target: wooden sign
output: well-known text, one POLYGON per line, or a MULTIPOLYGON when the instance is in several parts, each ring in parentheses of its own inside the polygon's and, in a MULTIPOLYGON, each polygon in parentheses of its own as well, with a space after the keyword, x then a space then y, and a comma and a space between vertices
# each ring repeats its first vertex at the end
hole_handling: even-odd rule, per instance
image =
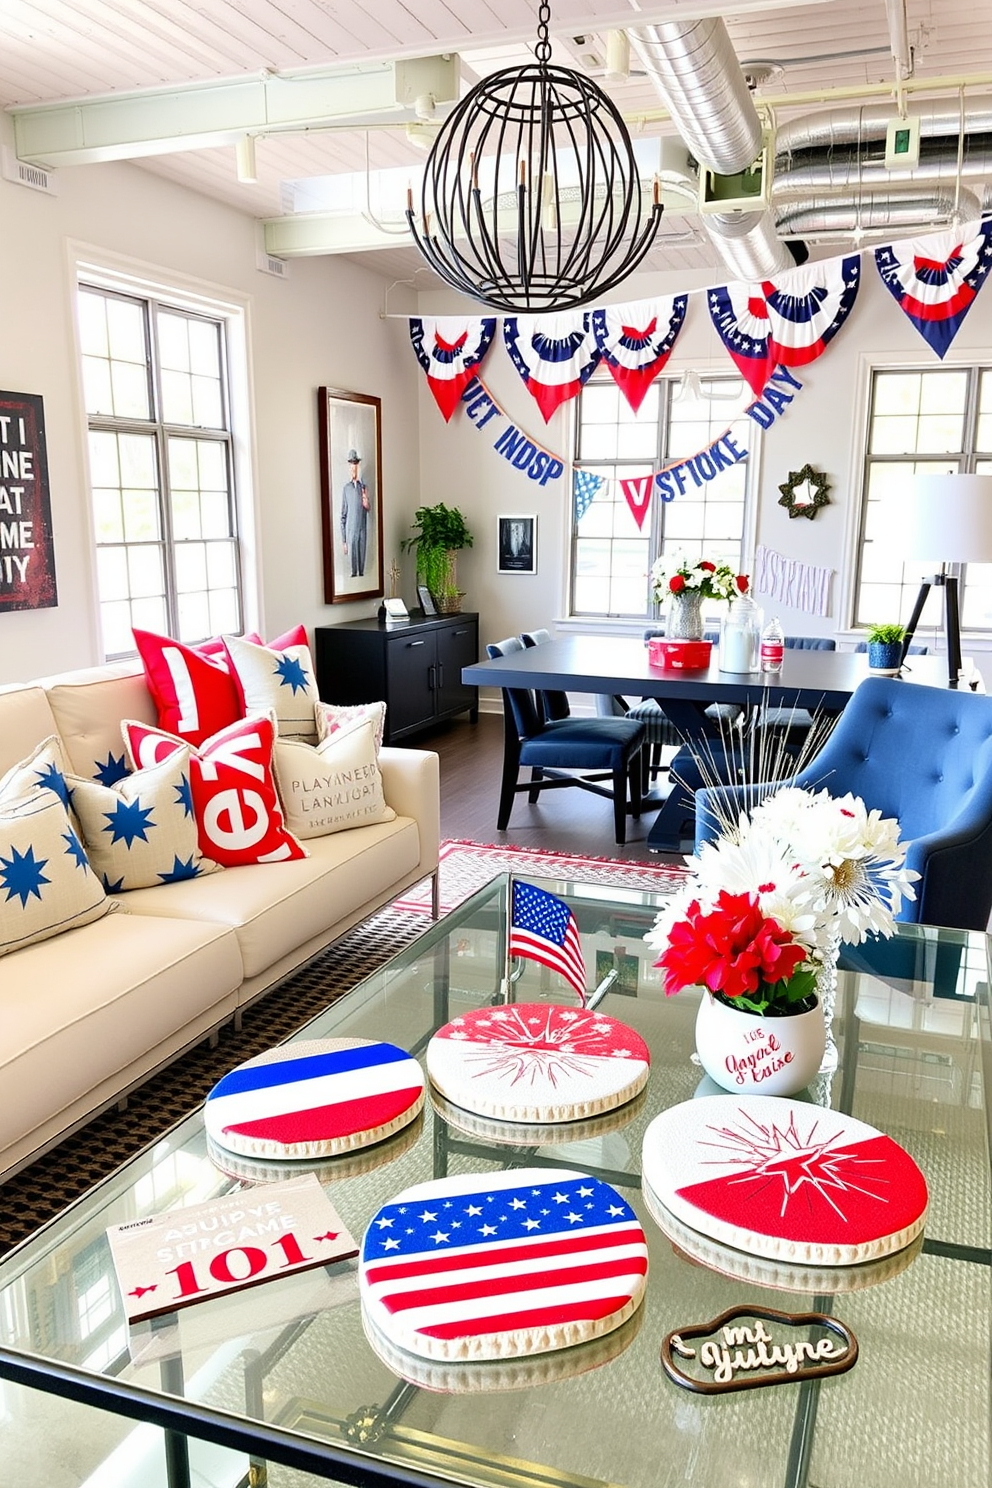
POLYGON ((57 596, 43 404, 41 395, 0 392, 0 610, 49 608, 57 606, 57 596))
POLYGON ((128 1320, 132 1323, 285 1275, 358 1255, 358 1248, 312 1173, 257 1189, 235 1192, 222 1199, 110 1227, 107 1233, 128 1320))
POLYGON ((742 1307, 726 1311, 710 1322, 685 1327, 664 1337, 661 1353, 664 1370, 675 1383, 696 1393, 715 1394, 843 1373, 852 1368, 858 1357, 858 1342, 849 1327, 825 1313, 790 1314, 766 1307, 742 1307), (807 1337, 788 1337, 788 1330, 805 1330, 807 1337), (765 1326, 766 1322, 774 1324, 774 1335, 765 1326), (704 1339, 697 1349, 689 1342, 704 1339))

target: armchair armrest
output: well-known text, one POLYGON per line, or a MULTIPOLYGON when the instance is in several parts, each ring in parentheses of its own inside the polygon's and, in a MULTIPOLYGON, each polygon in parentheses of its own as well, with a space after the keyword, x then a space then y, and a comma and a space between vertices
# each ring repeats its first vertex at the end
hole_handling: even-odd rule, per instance
POLYGON ((379 760, 386 803, 400 815, 412 818, 418 822, 420 838, 420 865, 424 874, 432 873, 438 865, 440 836, 439 761, 436 752, 385 746, 380 751, 379 760))
POLYGON ((988 924, 989 876, 992 871, 992 829, 986 804, 974 799, 951 823, 910 842, 905 865, 921 875, 915 886, 916 900, 905 904, 898 917, 902 922, 917 922, 962 929, 985 930, 988 924))

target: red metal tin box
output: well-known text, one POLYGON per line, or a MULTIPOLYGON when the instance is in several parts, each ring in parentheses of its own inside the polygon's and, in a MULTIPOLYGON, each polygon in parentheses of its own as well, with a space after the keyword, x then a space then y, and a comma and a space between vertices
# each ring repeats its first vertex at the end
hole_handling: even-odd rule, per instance
POLYGON ((648 640, 648 658, 650 664, 668 669, 696 670, 709 668, 712 644, 709 640, 668 639, 664 637, 654 637, 648 640))

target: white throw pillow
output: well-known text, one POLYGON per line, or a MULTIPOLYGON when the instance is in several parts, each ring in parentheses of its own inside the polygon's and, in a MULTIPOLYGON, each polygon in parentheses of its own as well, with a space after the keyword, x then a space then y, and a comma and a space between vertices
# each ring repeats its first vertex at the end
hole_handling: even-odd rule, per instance
POLYGON ((336 733, 316 747, 285 739, 276 739, 273 754, 274 769, 287 826, 300 839, 322 836, 353 827, 394 820, 396 814, 385 802, 381 775, 376 759, 373 722, 367 721, 336 733))
POLYGON ((53 791, 65 805, 70 806, 66 781, 70 768, 62 743, 57 735, 51 735, 38 744, 31 754, 12 767, 0 777, 0 802, 7 802, 29 795, 40 787, 53 791))
POLYGON ((30 796, 0 808, 0 956, 97 919, 115 907, 93 872, 61 800, 49 790, 38 789, 30 796))
POLYGON ((319 699, 310 649, 307 645, 292 645, 284 650, 276 650, 235 637, 224 637, 232 673, 240 694, 245 715, 274 712, 280 737, 298 738, 310 743, 316 742, 315 705, 319 699))
POLYGON ((190 782, 190 754, 188 745, 183 745, 161 763, 133 773, 110 788, 72 775, 68 779, 74 809, 79 819, 87 855, 108 893, 128 891, 196 877, 216 871, 220 865, 203 857, 200 850, 190 782))
POLYGON ((382 746, 386 708, 384 700, 353 705, 340 705, 318 701, 315 706, 318 741, 320 743, 343 730, 367 720, 373 723, 376 754, 382 746))

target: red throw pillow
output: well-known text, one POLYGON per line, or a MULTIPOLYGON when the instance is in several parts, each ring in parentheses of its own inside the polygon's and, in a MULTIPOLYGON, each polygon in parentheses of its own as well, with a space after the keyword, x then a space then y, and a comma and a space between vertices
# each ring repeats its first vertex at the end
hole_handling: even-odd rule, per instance
MULTIPOLYGON (((239 689, 230 671, 223 639, 219 637, 192 647, 166 636, 134 628, 133 634, 157 712, 159 727, 195 747, 246 714, 239 689)), ((273 648, 282 649, 289 644, 306 644, 306 629, 301 625, 272 643, 273 648)), ((261 638, 251 631, 243 638, 261 646, 261 638)))
MULTIPOLYGON (((309 854, 286 828, 271 767, 275 725, 271 718, 255 716, 235 721, 190 752, 190 771, 193 805, 198 827, 200 854, 226 867, 305 858, 309 854)), ((187 742, 179 737, 128 719, 121 725, 129 753, 137 768, 144 768, 163 759, 187 742)))

